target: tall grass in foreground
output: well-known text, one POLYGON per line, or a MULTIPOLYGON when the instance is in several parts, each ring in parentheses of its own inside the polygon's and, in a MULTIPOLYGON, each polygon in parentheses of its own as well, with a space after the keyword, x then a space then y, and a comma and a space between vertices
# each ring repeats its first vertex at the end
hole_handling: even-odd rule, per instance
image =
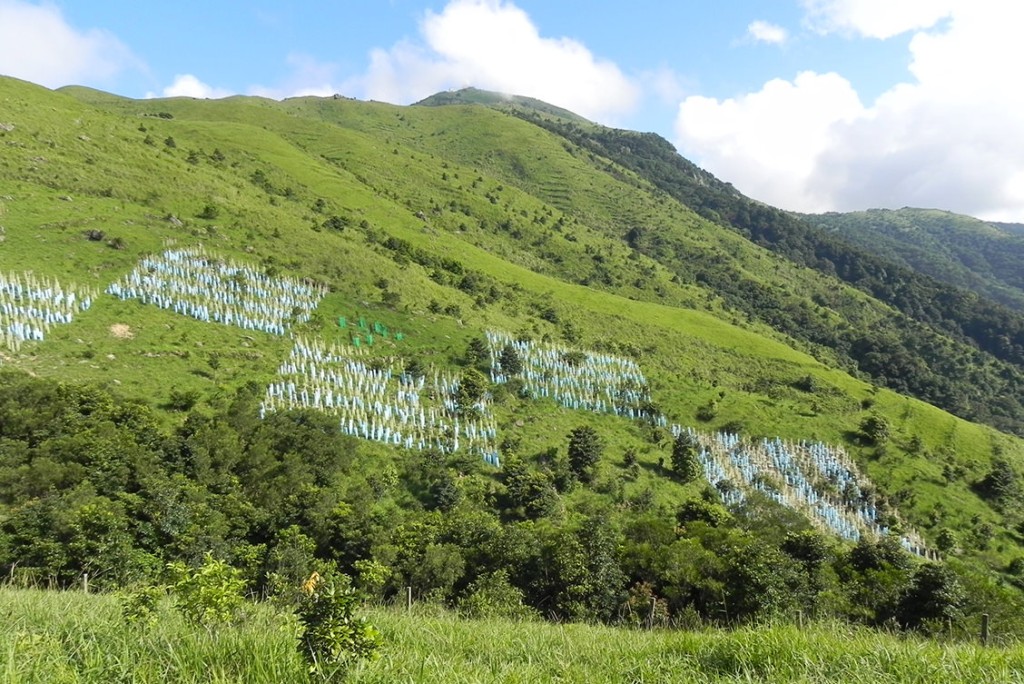
POLYGON ((210 630, 190 625, 168 605, 162 605, 152 625, 130 624, 123 619, 119 602, 115 596, 5 588, 0 590, 0 681, 11 684, 81 682, 225 683, 232 682, 305 682, 307 666, 296 649, 296 624, 265 606, 251 606, 242 624, 210 630))
POLYGON ((969 644, 947 644, 887 634, 840 624, 813 624, 802 630, 794 626, 752 627, 737 630, 677 631, 657 630, 652 632, 586 625, 459 620, 449 614, 411 615, 379 610, 368 616, 384 633, 385 647, 381 660, 351 672, 351 682, 840 682, 880 684, 887 682, 1024 682, 1024 648, 986 648, 969 644))
MULTIPOLYGON (((461 619, 450 613, 419 608, 410 613, 381 607, 364 611, 385 636, 381 659, 353 666, 345 682, 407 682, 842 682, 880 684, 888 682, 1024 682, 1024 647, 988 648, 970 644, 949 644, 897 636, 836 624, 813 624, 802 630, 792 626, 753 627, 729 631, 639 631, 586 625, 461 619)), ((283 683, 308 681, 306 666, 295 648, 296 623, 266 606, 252 607, 241 624, 209 630, 190 626, 166 605, 151 626, 125 624, 115 597, 0 588, 0 682, 210 682, 283 683)))

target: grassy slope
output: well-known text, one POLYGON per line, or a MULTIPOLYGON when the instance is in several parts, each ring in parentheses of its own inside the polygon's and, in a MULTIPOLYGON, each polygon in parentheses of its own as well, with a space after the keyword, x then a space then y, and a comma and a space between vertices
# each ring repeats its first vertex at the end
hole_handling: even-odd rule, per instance
MULTIPOLYGON (((811 624, 804 630, 785 625, 726 631, 640 631, 576 624, 517 623, 499 620, 460 620, 454 614, 418 609, 410 613, 379 607, 366 612, 385 637, 381 659, 354 667, 347 682, 727 682, 750 681, 795 682, 1015 682, 1024 667, 1024 650, 1016 645, 985 649, 971 644, 946 644, 834 625, 811 624)), ((165 602, 151 627, 124 623, 115 597, 0 588, 0 613, 7 628, 0 633, 0 674, 5 682, 295 682, 309 681, 295 647, 295 623, 265 606, 253 608, 241 625, 210 630, 188 626, 165 602)))
MULTIPOLYGON (((606 163, 575 155, 553 136, 512 117, 480 107, 404 108, 347 101, 302 99, 279 104, 260 99, 131 101, 76 88, 68 91, 78 99, 7 79, 0 81, 0 102, 8 103, 16 129, 0 138, 5 151, 0 168, 7 194, 0 269, 34 270, 101 289, 130 268, 140 254, 159 251, 166 240, 206 246, 229 256, 275 265, 287 275, 314 277, 332 285, 318 321, 299 332, 339 339, 335 316, 365 313, 411 333, 404 344, 375 352, 421 356, 450 364, 471 337, 488 325, 557 338, 565 329, 537 317, 537 305, 552 301, 590 347, 612 338, 638 348, 656 400, 672 420, 691 425, 696 407, 720 397, 717 423, 740 419, 751 433, 842 442, 866 414, 861 402, 869 398, 895 425, 894 447, 886 458, 863 463, 868 473, 892 492, 909 487, 916 495, 909 513, 919 527, 940 500, 953 527, 966 526, 973 516, 997 523, 999 518, 960 481, 947 486, 941 476, 942 458, 964 464, 970 481, 985 473, 994 443, 1018 460, 1024 450, 1020 441, 950 416, 921 402, 873 388, 786 345, 780 335, 725 314, 709 292, 673 282, 656 263, 628 256, 614 232, 634 220, 663 224, 694 244, 732 255, 760 279, 777 272, 782 287, 796 288, 808 275, 710 225, 624 172, 596 172, 606 163), (478 308, 467 294, 435 283, 421 266, 398 264, 356 225, 363 220, 374 230, 403 238, 434 254, 449 255, 493 277, 513 294, 497 304, 478 308), (616 265, 614 283, 572 284, 593 273, 578 264, 597 253, 616 265), (309 209, 316 198, 325 198, 329 212, 352 218, 344 233, 311 229, 324 218, 309 209), (123 252, 83 239, 82 231, 97 226, 127 242, 123 252), (532 223, 550 211, 550 222, 563 215, 574 242, 532 223), (789 384, 810 373, 827 389, 812 396, 795 390, 789 384), (257 169, 291 195, 269 194, 247 180, 257 169), (430 300, 460 305, 460 319, 427 313, 430 300), (397 309, 380 303, 379 279, 402 296, 397 309), (493 225, 511 220, 528 238, 504 237, 493 225), (901 451, 915 434, 927 451, 911 458, 901 451), (221 208, 217 221, 194 218, 206 203, 221 208), (471 216, 447 208, 451 201, 467 206, 471 216), (186 162, 188 150, 201 151, 199 164, 186 162), (643 288, 629 282, 637 273, 649 280, 643 288), (221 163, 208 159, 215 147, 227 158, 221 163), (172 213, 185 222, 179 228, 165 219, 172 213), (139 115, 174 112, 171 120, 139 115)), ((201 324, 131 302, 102 299, 93 309, 37 346, 28 345, 14 363, 36 373, 101 381, 160 406, 173 388, 200 390, 205 404, 214 405, 243 381, 265 382, 287 350, 287 340, 201 324), (113 338, 107 330, 115 322, 129 323, 137 335, 129 340, 113 338), (222 361, 215 370, 208 361, 214 352, 222 361)), ((649 465, 663 454, 635 424, 535 404, 526 415, 499 408, 502 430, 521 433, 524 454, 540 450, 581 422, 592 422, 611 438, 612 451, 636 445, 649 465)), ((1009 557, 1018 540, 1003 530, 994 549, 995 557, 1009 557)), ((675 484, 658 484, 660 497, 676 497, 675 484)), ((659 481, 645 475, 636 488, 659 481)))

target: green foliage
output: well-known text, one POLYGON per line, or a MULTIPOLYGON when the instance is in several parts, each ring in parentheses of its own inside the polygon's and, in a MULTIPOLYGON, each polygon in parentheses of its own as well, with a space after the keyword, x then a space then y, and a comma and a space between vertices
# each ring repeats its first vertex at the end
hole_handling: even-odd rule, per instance
POLYGON ((860 434, 863 440, 868 444, 879 446, 885 444, 889 439, 891 432, 891 427, 887 420, 883 417, 877 414, 871 414, 864 419, 860 425, 860 434))
POLYGON ((1019 478, 1009 461, 1004 458, 997 458, 993 460, 991 469, 987 475, 974 486, 981 495, 1000 503, 1008 503, 1016 499, 1020 493, 1020 487, 1019 478))
POLYGON ((683 482, 690 482, 701 476, 701 467, 698 458, 699 444, 690 433, 683 431, 674 439, 671 456, 671 464, 674 474, 683 482))
POLYGON ((367 597, 379 597, 390 578, 391 570, 386 566, 375 559, 362 559, 355 562, 353 566, 356 573, 356 585, 367 597))
POLYGON ((157 619, 157 611, 161 599, 165 594, 163 588, 147 586, 120 595, 122 617, 126 622, 146 627, 153 625, 157 619))
POLYGON ((466 368, 461 374, 456 394, 456 403, 458 410, 464 414, 471 413, 475 404, 482 398, 489 385, 489 381, 485 375, 475 368, 466 368))
POLYGON ((523 370, 522 361, 519 354, 513 345, 507 344, 502 350, 499 356, 499 366, 502 372, 509 376, 514 376, 519 374, 523 370))
POLYGON ((185 390, 176 388, 171 390, 167 403, 167 407, 172 410, 182 412, 190 411, 198 403, 200 396, 198 391, 194 390, 185 390))
POLYGON ((176 607, 190 622, 210 627, 236 620, 244 603, 245 582, 240 571, 207 553, 200 568, 192 568, 180 561, 169 563, 168 568, 171 578, 171 587, 176 607))
POLYGON ((948 621, 961 619, 963 608, 966 602, 965 590, 955 573, 947 566, 927 562, 916 569, 909 587, 900 602, 896 616, 900 623, 909 628, 917 628, 928 627, 936 631, 944 631, 948 621))
POLYGON ((372 660, 378 658, 382 640, 380 632, 363 617, 356 616, 355 611, 359 604, 359 594, 348 585, 348 578, 343 576, 339 579, 325 579, 315 572, 303 586, 304 597, 300 602, 296 611, 302 630, 299 641, 299 651, 309 662, 310 673, 321 677, 326 680, 360 660, 372 660))
POLYGON ((327 229, 339 232, 345 230, 348 226, 348 220, 340 216, 332 215, 323 222, 322 226, 327 229))
POLYGON ((718 504, 701 499, 690 499, 681 504, 676 513, 676 521, 683 526, 695 522, 700 522, 712 527, 716 527, 728 523, 732 517, 724 507, 718 504))
POLYGON ((597 433, 592 427, 584 425, 574 429, 569 433, 568 454, 568 462, 571 471, 583 482, 590 482, 594 475, 594 469, 600 461, 604 446, 602 441, 597 433))
POLYGON ((521 516, 533 519, 552 514, 557 508, 559 501, 558 493, 551 474, 531 468, 523 461, 514 457, 505 459, 502 475, 508 501, 508 508, 516 511, 521 516))
POLYGON ((220 208, 214 204, 206 204, 203 208, 197 215, 198 218, 210 220, 217 219, 220 215, 220 208))
POLYGON ((465 356, 466 361, 471 364, 476 364, 486 362, 489 358, 489 350, 487 342, 483 337, 473 337, 468 343, 465 356))
POLYGON ((504 618, 520 620, 537 617, 535 611, 525 605, 522 591, 510 583, 508 570, 500 569, 492 573, 480 576, 467 587, 465 594, 458 604, 459 612, 470 618, 504 618))

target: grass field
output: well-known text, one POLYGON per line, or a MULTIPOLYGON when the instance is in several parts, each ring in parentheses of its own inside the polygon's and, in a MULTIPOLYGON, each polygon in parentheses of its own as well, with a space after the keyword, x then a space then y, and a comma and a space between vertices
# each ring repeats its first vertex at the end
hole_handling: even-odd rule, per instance
MULTIPOLYGON (((345 682, 505 682, 860 682, 876 684, 891 682, 982 682, 997 684, 1024 681, 1024 648, 1017 644, 983 647, 977 644, 929 641, 832 624, 759 626, 730 631, 633 630, 577 624, 566 625, 495 620, 468 620, 424 605, 411 611, 377 606, 363 611, 384 635, 381 658, 352 667, 345 682)), ((238 625, 211 629, 190 626, 164 601, 152 626, 125 623, 115 596, 7 588, 0 590, 0 680, 11 684, 81 682, 211 682, 280 683, 308 681, 305 664, 295 648, 296 622, 266 605, 250 607, 238 625)))

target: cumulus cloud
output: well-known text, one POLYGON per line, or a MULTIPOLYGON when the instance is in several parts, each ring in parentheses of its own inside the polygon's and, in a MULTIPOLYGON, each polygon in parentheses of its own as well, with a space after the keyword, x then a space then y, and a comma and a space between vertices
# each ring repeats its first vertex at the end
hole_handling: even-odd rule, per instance
POLYGON ((115 76, 126 70, 142 68, 139 60, 111 32, 95 29, 83 30, 69 25, 58 6, 48 3, 38 4, 21 0, 0 0, 0 73, 31 81, 51 88, 73 84, 102 86, 111 82, 115 76))
POLYGON ((163 88, 159 94, 152 92, 146 94, 146 98, 167 97, 221 98, 237 94, 245 94, 280 100, 285 98, 310 95, 325 97, 341 91, 340 87, 334 84, 337 69, 336 65, 319 61, 308 55, 296 53, 288 56, 286 62, 289 68, 289 73, 280 83, 270 86, 258 84, 250 85, 243 91, 209 85, 193 74, 180 74, 175 76, 171 84, 163 88))
POLYGON ((930 28, 942 19, 949 16, 961 0, 801 0, 806 12, 805 25, 820 33, 845 32, 871 38, 886 39, 910 31, 930 28))
POLYGON ((911 40, 908 81, 891 88, 872 103, 862 103, 851 83, 840 75, 804 72, 791 81, 777 80, 765 84, 759 91, 727 99, 688 97, 680 104, 676 125, 677 144, 683 152, 753 196, 788 209, 811 211, 910 206, 939 207, 994 220, 1024 220, 1024 120, 1019 116, 1024 100, 1014 69, 1024 61, 1024 47, 1014 33, 1024 20, 1024 6, 993 0, 973 0, 956 6, 947 22, 916 33, 911 40))
POLYGON ((386 50, 373 50, 367 74, 351 84, 357 86, 366 97, 399 103, 411 102, 443 89, 473 86, 535 97, 569 109, 587 117, 600 120, 614 119, 634 110, 641 91, 614 63, 596 57, 582 43, 567 37, 543 37, 526 12, 505 0, 451 0, 440 13, 427 12, 420 26, 421 42, 403 41, 386 50))
POLYGON ((758 92, 720 101, 716 99, 699 96, 688 97, 681 105, 677 122, 677 133, 687 154, 694 156, 716 174, 737 184, 743 191, 786 207, 824 209, 828 206, 811 193, 809 188, 821 150, 833 144, 833 128, 838 122, 851 121, 863 114, 864 109, 851 84, 839 75, 803 72, 792 82, 779 79, 771 80, 758 92))
MULTIPOLYGON (((233 94, 230 90, 218 88, 208 85, 192 74, 180 74, 175 76, 172 84, 162 89, 161 97, 182 97, 205 98, 213 99, 226 97, 233 94)), ((156 93, 149 92, 145 97, 149 98, 158 97, 156 93)))
POLYGON ((757 20, 750 23, 747 28, 747 34, 749 38, 756 42, 780 45, 785 43, 788 39, 788 33, 785 28, 762 20, 757 20))

